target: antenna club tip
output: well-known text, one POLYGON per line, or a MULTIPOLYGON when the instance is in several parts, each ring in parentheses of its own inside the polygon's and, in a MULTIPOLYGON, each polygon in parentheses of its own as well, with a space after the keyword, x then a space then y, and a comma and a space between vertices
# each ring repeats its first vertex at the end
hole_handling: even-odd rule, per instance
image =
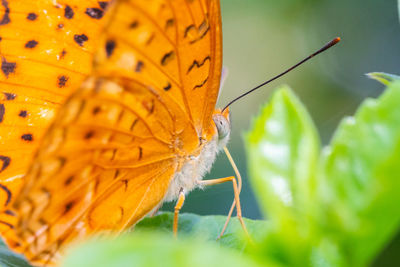
POLYGON ((335 38, 329 42, 322 48, 314 54, 313 55, 319 54, 320 53, 335 45, 342 40, 341 39, 340 37, 339 37, 337 37, 335 38))
POLYGON ((337 43, 341 41, 341 38, 339 37, 335 37, 337 38, 334 38, 332 42, 336 44, 337 43))

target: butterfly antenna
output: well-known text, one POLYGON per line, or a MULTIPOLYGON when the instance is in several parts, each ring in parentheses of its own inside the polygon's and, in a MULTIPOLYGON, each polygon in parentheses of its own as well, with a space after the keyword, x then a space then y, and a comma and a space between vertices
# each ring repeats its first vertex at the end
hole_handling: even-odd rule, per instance
POLYGON ((232 104, 238 100, 269 83, 279 78, 294 69, 306 62, 312 58, 328 49, 338 43, 342 39, 339 37, 337 37, 332 40, 326 44, 320 49, 302 60, 278 75, 263 83, 257 86, 243 94, 239 96, 231 101, 224 107, 222 111, 223 111, 232 104))

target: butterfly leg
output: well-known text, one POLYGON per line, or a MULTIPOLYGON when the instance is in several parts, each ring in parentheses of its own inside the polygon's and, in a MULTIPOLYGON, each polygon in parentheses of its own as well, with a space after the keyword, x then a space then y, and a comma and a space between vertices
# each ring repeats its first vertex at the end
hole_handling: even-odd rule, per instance
MULTIPOLYGON (((217 179, 207 180, 200 181, 198 182, 200 186, 206 186, 215 185, 227 182, 232 182, 233 186, 235 200, 232 206, 236 205, 237 215, 237 217, 242 226, 243 229, 246 234, 249 235, 242 216, 241 205, 240 207, 239 188, 237 182, 234 176, 230 176, 230 177, 221 178, 217 179)), ((226 227, 225 225, 223 231, 224 231, 226 227)))
MULTIPOLYGON (((239 196, 241 191, 242 185, 242 179, 239 171, 229 151, 227 147, 225 145, 224 150, 224 151, 236 175, 238 183, 238 186, 239 196)), ((217 239, 217 240, 221 238, 223 235, 228 225, 234 209, 236 205, 236 200, 234 199, 226 219, 223 229, 222 229, 220 234, 217 239)))
POLYGON ((185 195, 184 190, 182 187, 180 190, 178 199, 174 209, 174 213, 173 228, 173 233, 174 237, 177 237, 178 227, 178 219, 179 213, 183 205, 185 200, 185 195))

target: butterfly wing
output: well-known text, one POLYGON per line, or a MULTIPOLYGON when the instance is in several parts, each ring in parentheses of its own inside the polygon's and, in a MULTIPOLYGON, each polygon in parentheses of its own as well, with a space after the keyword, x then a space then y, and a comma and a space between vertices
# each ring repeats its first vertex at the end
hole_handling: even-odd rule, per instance
POLYGON ((160 203, 165 195, 171 180, 188 156, 194 154, 201 144, 200 139, 210 140, 213 135, 207 135, 211 116, 218 92, 221 58, 220 14, 218 1, 166 1, 157 0, 145 1, 117 1, 109 24, 106 28, 101 48, 95 57, 93 76, 69 100, 61 109, 55 121, 44 138, 38 153, 25 179, 21 193, 14 205, 18 218, 9 215, 8 223, 15 228, 3 233, 7 242, 15 250, 23 252, 33 262, 40 264, 55 261, 66 243, 96 231, 110 231, 119 232, 136 222, 160 203))
MULTIPOLYGON (((99 36, 107 19, 104 13, 106 6, 100 6, 97 1, 88 1, 83 5, 77 0, 59 2, 47 0, 35 1, 21 0, 17 1, 2 1, 0 9, 0 58, 1 62, 0 81, 0 210, 6 209, 12 198, 19 190, 24 175, 47 127, 54 118, 54 114, 69 95, 80 86, 82 82, 92 71, 93 66, 92 62, 94 53, 99 41, 99 36), (102 17, 92 18, 87 12, 96 10, 102 17), (88 24, 84 29, 79 21, 88 20, 88 24)), ((4 226, 0 216, 0 229, 4 226)))
POLYGON ((98 54, 95 71, 104 75, 123 78, 141 82, 150 87, 163 97, 173 100, 189 118, 192 125, 200 136, 209 129, 211 120, 218 94, 222 64, 222 46, 220 4, 218 0, 197 0, 193 1, 179 0, 168 1, 164 0, 132 1, 122 1, 117 5, 115 15, 108 28, 106 37, 103 42, 104 49, 98 54))
POLYGON ((124 229, 144 216, 162 200, 173 174, 176 170, 178 162, 175 158, 175 149, 170 143, 173 126, 172 118, 168 115, 168 111, 147 88, 130 82, 123 87, 113 82, 94 78, 87 81, 81 89, 73 95, 61 109, 55 121, 44 138, 33 165, 25 179, 23 190, 14 204, 19 216, 15 231, 6 231, 3 236, 11 246, 18 251, 22 252, 35 263, 42 264, 49 259, 56 260, 58 253, 58 249, 68 240, 94 232, 124 229))

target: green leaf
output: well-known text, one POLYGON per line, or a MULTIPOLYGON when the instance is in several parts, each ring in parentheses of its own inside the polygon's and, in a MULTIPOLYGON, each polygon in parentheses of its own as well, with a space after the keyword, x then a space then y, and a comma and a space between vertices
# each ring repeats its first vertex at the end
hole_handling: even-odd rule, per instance
POLYGON ((175 240, 168 236, 156 232, 154 233, 138 233, 124 236, 112 241, 98 240, 94 240, 82 246, 75 248, 69 256, 65 260, 62 266, 67 267, 86 267, 90 266, 103 267, 110 267, 108 266, 119 267, 144 266, 148 267, 155 266, 171 267, 188 266, 194 267, 199 266, 214 266, 218 267, 223 266, 263 266, 248 257, 225 248, 219 247, 215 243, 199 241, 194 239, 182 239, 175 240))
POLYGON ((5 245, 3 241, 0 241, 0 266, 9 267, 32 267, 27 262, 22 255, 17 254, 8 249, 6 245, 5 245))
POLYGON ((397 205, 400 201, 400 81, 388 83, 390 79, 397 80, 396 76, 385 74, 371 74, 374 78, 378 77, 389 84, 387 91, 377 100, 368 99, 361 106, 354 118, 346 118, 338 129, 330 147, 325 148, 322 157, 318 159, 318 142, 313 125, 306 111, 294 96, 286 88, 275 93, 269 105, 265 107, 253 125, 253 129, 247 136, 247 150, 252 184, 262 207, 273 223, 257 252, 264 259, 289 266, 364 266, 370 263, 377 254, 397 231, 400 221, 400 210, 397 205), (276 176, 284 180, 277 191, 276 176))
MULTIPOLYGON (((193 267, 200 266, 251 266, 262 266, 259 262, 249 256, 242 251, 233 250, 225 247, 231 247, 232 239, 236 239, 234 247, 239 250, 237 237, 232 235, 238 226, 237 222, 232 221, 233 227, 227 230, 231 237, 216 243, 215 240, 226 217, 221 216, 199 216, 191 214, 183 214, 180 218, 179 239, 174 239, 171 234, 173 214, 166 213, 152 218, 146 218, 137 225, 134 232, 123 236, 115 240, 95 240, 74 249, 71 254, 67 256, 62 266, 67 267, 93 266, 100 267, 107 267, 144 266, 148 267, 155 266, 189 266, 193 267)), ((246 220, 248 229, 254 232, 266 230, 266 222, 246 220)))
MULTIPOLYGON (((179 215, 178 234, 193 237, 207 241, 216 241, 216 239, 219 235, 226 220, 226 216, 202 216, 186 213, 179 215)), ((246 248, 248 244, 248 240, 243 235, 243 230, 238 220, 234 217, 230 221, 224 235, 217 241, 220 245, 238 250, 242 250, 246 248)), ((156 231, 167 233, 172 236, 173 213, 167 212, 150 218, 145 218, 135 226, 135 231, 143 231, 147 232, 156 231)), ((250 235, 255 239, 259 238, 266 234, 270 225, 267 221, 259 220, 252 220, 244 218, 245 223, 250 235)))
POLYGON ((314 179, 319 150, 319 140, 313 123, 307 112, 301 103, 288 88, 284 87, 274 94, 269 104, 262 109, 261 113, 254 122, 252 129, 246 136, 247 150, 249 170, 252 184, 260 204, 264 212, 274 224, 274 231, 267 236, 262 249, 264 256, 268 256, 285 265, 297 265, 301 266, 309 263, 309 258, 305 256, 311 254, 310 238, 312 238, 310 218, 308 214, 312 211, 306 209, 314 201, 311 197, 315 188, 314 179))
POLYGON ((379 82, 380 82, 385 85, 389 85, 391 83, 395 81, 400 80, 400 76, 395 75, 382 72, 371 72, 373 73, 368 73, 367 76, 372 79, 376 80, 379 82))
POLYGON ((308 201, 306 196, 314 189, 311 182, 316 166, 319 150, 319 139, 312 121, 304 107, 288 87, 284 87, 274 94, 270 103, 262 109, 261 113, 255 121, 251 130, 246 137, 248 161, 251 180, 265 215, 268 214, 272 220, 276 220, 280 223, 299 211, 302 206, 308 201))
POLYGON ((321 206, 319 217, 321 225, 321 230, 327 238, 337 244, 341 254, 346 256, 350 266, 362 266, 370 263, 376 255, 395 233, 400 223, 400 210, 398 206, 400 202, 400 129, 400 82, 390 83, 384 94, 377 100, 368 99, 361 105, 354 118, 347 118, 342 122, 334 136, 331 147, 326 149, 322 159, 318 200, 321 206))

